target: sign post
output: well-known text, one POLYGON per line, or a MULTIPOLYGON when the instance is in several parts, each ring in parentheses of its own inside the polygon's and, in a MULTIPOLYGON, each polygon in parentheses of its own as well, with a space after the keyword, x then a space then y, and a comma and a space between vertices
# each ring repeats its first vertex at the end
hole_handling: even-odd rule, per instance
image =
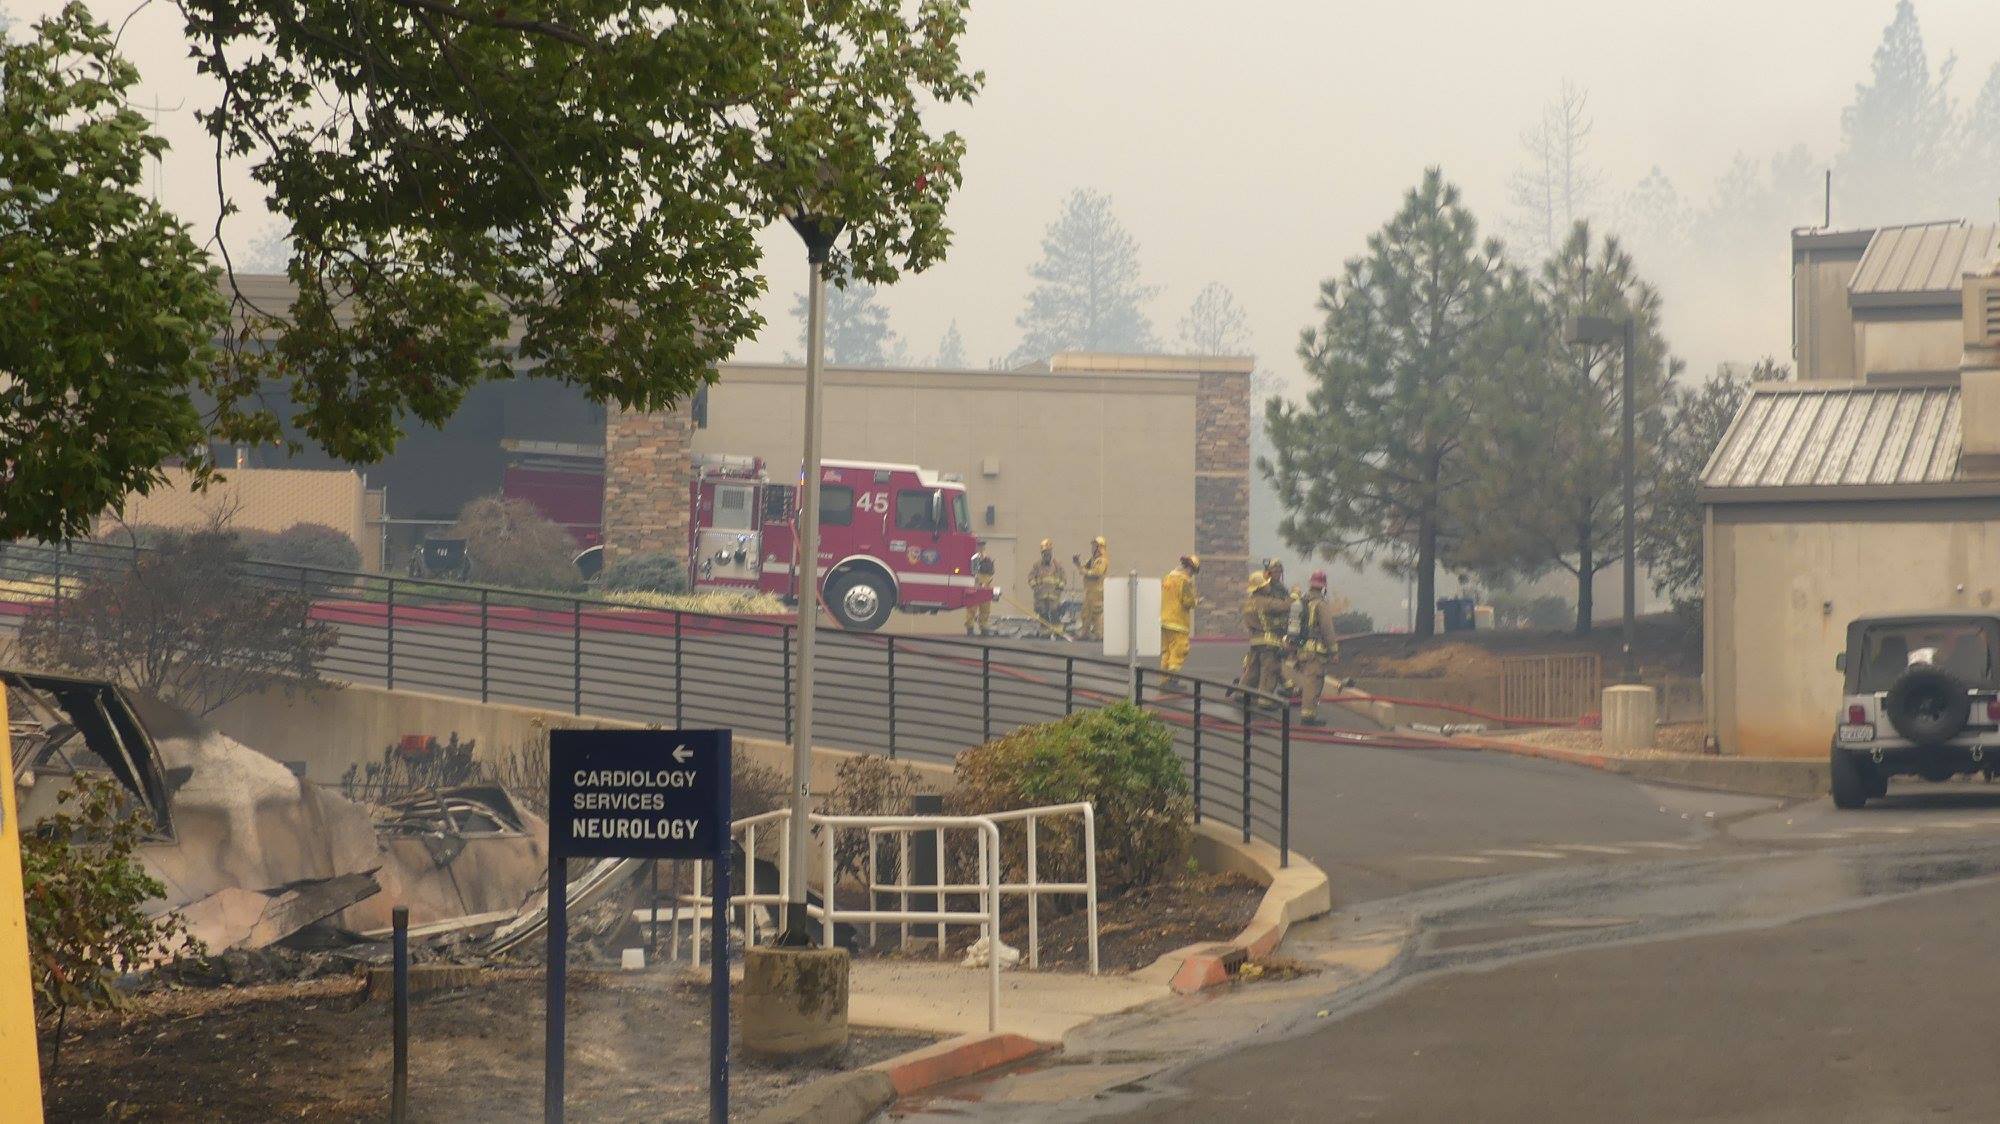
POLYGON ((710 1120, 720 1124, 728 1119, 728 936, 731 734, 728 730, 604 730, 558 729, 550 733, 550 819, 545 1074, 545 1120, 563 1120, 567 917, 565 905, 569 858, 677 859, 709 861, 712 869, 711 916, 713 939, 710 1044, 710 1120))

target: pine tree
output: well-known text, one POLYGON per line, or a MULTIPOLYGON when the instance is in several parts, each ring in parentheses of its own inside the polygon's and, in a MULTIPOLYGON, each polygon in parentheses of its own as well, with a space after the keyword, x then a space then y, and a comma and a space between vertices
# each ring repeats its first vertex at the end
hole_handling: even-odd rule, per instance
POLYGON ((1478 349, 1508 270, 1497 242, 1480 238, 1476 220, 1438 168, 1431 168, 1391 220, 1368 239, 1366 252, 1346 262, 1339 279, 1322 282, 1319 304, 1324 325, 1301 336, 1300 355, 1313 387, 1304 406, 1274 399, 1265 408, 1273 455, 1259 460, 1259 470, 1274 486, 1284 512, 1279 535, 1301 553, 1357 561, 1386 555, 1391 570, 1415 575, 1417 632, 1432 634, 1436 569, 1462 534, 1446 498, 1467 482, 1464 454, 1468 412, 1484 358, 1478 349))
POLYGON ((1787 379, 1791 369, 1768 356, 1754 365, 1746 377, 1733 365, 1724 365, 1708 382, 1697 387, 1673 389, 1670 394, 1668 424, 1657 464, 1657 481, 1651 509, 1641 531, 1640 550, 1657 592, 1676 595, 1700 594, 1702 585, 1703 511, 1699 497, 1700 479, 1708 461, 1754 384, 1787 379))
POLYGON ((1589 112, 1587 91, 1565 80, 1557 96, 1546 105, 1537 121, 1521 134, 1524 162, 1511 179, 1511 196, 1517 210, 1510 228, 1518 250, 1539 262, 1557 254, 1574 222, 1592 215, 1601 189, 1601 177, 1589 158, 1589 145, 1593 124, 1589 112))
POLYGON ((1490 340, 1484 350, 1493 376, 1480 384, 1475 413, 1480 436, 1468 454, 1470 485, 1453 497, 1471 531, 1463 548, 1466 561, 1485 573, 1567 571, 1577 580, 1577 632, 1587 632, 1593 616, 1592 587, 1596 574, 1618 559, 1622 532, 1622 344, 1570 344, 1565 327, 1582 315, 1635 321, 1634 401, 1639 465, 1651 465, 1663 425, 1665 399, 1677 368, 1660 331, 1660 298, 1615 237, 1594 238, 1589 223, 1578 222, 1563 247, 1512 305, 1520 313, 1505 344, 1490 340))
POLYGON ((1070 194, 1056 220, 1047 227, 1042 243, 1043 259, 1030 270, 1037 283, 1016 323, 1024 335, 1014 355, 1019 360, 1041 359, 1063 350, 1147 352, 1155 347, 1151 325, 1141 306, 1157 294, 1158 288, 1141 283, 1136 239, 1115 219, 1109 197, 1083 188, 1070 194))
POLYGON ((1958 212, 1979 221, 1991 221, 2000 216, 2000 64, 1996 64, 1966 113, 1959 140, 1959 173, 1954 179, 1964 195, 1958 212))
POLYGON ((1947 201, 1939 186, 1949 181, 1949 147, 1953 132, 1953 112, 1945 92, 1955 61, 1948 56, 1933 74, 1912 0, 1898 0, 1896 12, 1874 54, 1869 81, 1856 86, 1855 100, 1843 111, 1843 149, 1836 163, 1835 206, 1841 225, 1905 222, 1936 217, 1931 210, 1947 201))
POLYGON ((940 341, 932 366, 947 369, 960 369, 968 366, 963 339, 956 321, 952 320, 940 341))
POLYGON ((1202 289, 1191 302, 1188 313, 1178 322, 1178 345, 1192 355, 1243 355, 1251 349, 1246 315, 1228 287, 1218 282, 1211 282, 1202 289))
POLYGON ((1625 238, 1638 249, 1662 256, 1680 250, 1687 242, 1693 217, 1690 208, 1672 181, 1660 167, 1655 165, 1644 178, 1627 193, 1619 208, 1619 228, 1625 238))
MULTIPOLYGON (((829 283, 826 287, 825 360, 836 365, 878 366, 899 363, 905 358, 906 350, 897 333, 889 326, 888 311, 877 302, 877 286, 847 278, 843 283, 829 283)), ((809 309, 808 295, 801 293, 795 297, 791 313, 799 326, 798 340, 802 353, 806 345, 809 309)))

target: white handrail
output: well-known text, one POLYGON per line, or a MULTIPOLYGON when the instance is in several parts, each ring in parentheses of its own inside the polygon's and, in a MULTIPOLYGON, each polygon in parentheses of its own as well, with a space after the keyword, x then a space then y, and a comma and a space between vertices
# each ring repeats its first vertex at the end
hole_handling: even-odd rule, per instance
MULTIPOLYGON (((868 923, 872 944, 878 922, 897 922, 906 946, 910 922, 935 923, 940 958, 946 955, 946 925, 979 924, 987 940, 989 982, 988 1029, 996 1032, 999 1000, 1001 896, 1019 894, 1029 901, 1029 967, 1039 967, 1038 900, 1044 894, 1083 894, 1087 899, 1090 972, 1099 972, 1094 808, 1085 802, 972 816, 913 815, 907 816, 809 815, 812 826, 825 829, 823 871, 825 892, 821 906, 808 906, 808 914, 822 922, 825 944, 833 945, 837 923, 868 923), (1084 824, 1085 882, 1042 882, 1038 876, 1036 831, 1042 817, 1079 814, 1084 824), (868 830, 868 909, 844 909, 837 906, 836 833, 843 828, 868 830), (1027 881, 1003 882, 1000 875, 1000 822, 1026 821, 1028 836, 1027 881), (978 835, 978 882, 958 883, 947 881, 946 831, 971 830, 978 835), (910 883, 909 837, 920 830, 935 833, 937 869, 934 883, 920 886, 910 883), (883 834, 896 834, 900 840, 896 883, 880 882, 876 840, 883 834), (972 911, 948 909, 947 894, 977 894, 984 908, 972 911), (911 893, 935 895, 934 909, 910 909, 911 893), (879 893, 897 893, 899 909, 875 909, 879 893)), ((741 908, 746 946, 757 942, 756 907, 784 905, 789 896, 790 809, 779 809, 734 821, 730 829, 743 832, 746 873, 740 892, 732 894, 725 908, 741 908), (778 893, 758 891, 755 877, 758 827, 777 822, 781 833, 778 893)), ((703 893, 698 867, 690 894, 676 894, 672 889, 672 958, 678 958, 680 904, 692 905, 691 945, 694 965, 699 967, 702 954, 701 911, 713 907, 712 896, 703 893)))

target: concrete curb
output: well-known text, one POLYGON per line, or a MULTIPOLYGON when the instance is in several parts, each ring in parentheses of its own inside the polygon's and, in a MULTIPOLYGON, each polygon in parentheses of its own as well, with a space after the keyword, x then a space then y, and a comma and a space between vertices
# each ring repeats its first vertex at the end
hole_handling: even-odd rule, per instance
POLYGON ((1179 994, 1189 994, 1227 982, 1241 965, 1265 958, 1276 949, 1292 924, 1329 912, 1332 906, 1330 880, 1324 871, 1294 851, 1287 866, 1280 866, 1278 849, 1263 841, 1241 842, 1240 837, 1210 822, 1195 827, 1195 856, 1204 869, 1240 873, 1267 886, 1258 909, 1244 929, 1229 941, 1197 943, 1162 955, 1154 963, 1133 973, 1135 979, 1165 984, 1179 994))
POLYGON ((861 1124, 901 1097, 993 1070, 1054 1048, 1013 1033, 966 1035, 936 1043, 862 1069, 834 1075, 806 1084, 783 1101, 751 1117, 753 1124, 861 1124))
POLYGON ((1830 785, 1829 767, 1826 761, 1729 757, 1630 757, 1574 751, 1516 742, 1498 738, 1457 735, 1441 740, 1441 748, 1455 747, 1552 760, 1624 775, 1647 782, 1788 799, 1813 799, 1826 795, 1830 785))

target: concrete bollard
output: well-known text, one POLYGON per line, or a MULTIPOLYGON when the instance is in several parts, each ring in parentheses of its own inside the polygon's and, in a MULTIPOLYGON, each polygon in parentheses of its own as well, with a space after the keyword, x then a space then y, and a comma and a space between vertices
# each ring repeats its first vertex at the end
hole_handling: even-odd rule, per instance
POLYGON ((807 1063, 827 1058, 841 1052, 848 1043, 849 957, 844 948, 795 948, 764 946, 745 950, 744 980, 740 991, 742 1048, 753 1060, 781 1063, 807 1063))
POLYGON ((1614 685, 1604 689, 1602 697, 1602 728, 1604 750, 1615 753, 1649 748, 1654 745, 1658 710, 1656 693, 1652 687, 1643 685, 1614 685))

